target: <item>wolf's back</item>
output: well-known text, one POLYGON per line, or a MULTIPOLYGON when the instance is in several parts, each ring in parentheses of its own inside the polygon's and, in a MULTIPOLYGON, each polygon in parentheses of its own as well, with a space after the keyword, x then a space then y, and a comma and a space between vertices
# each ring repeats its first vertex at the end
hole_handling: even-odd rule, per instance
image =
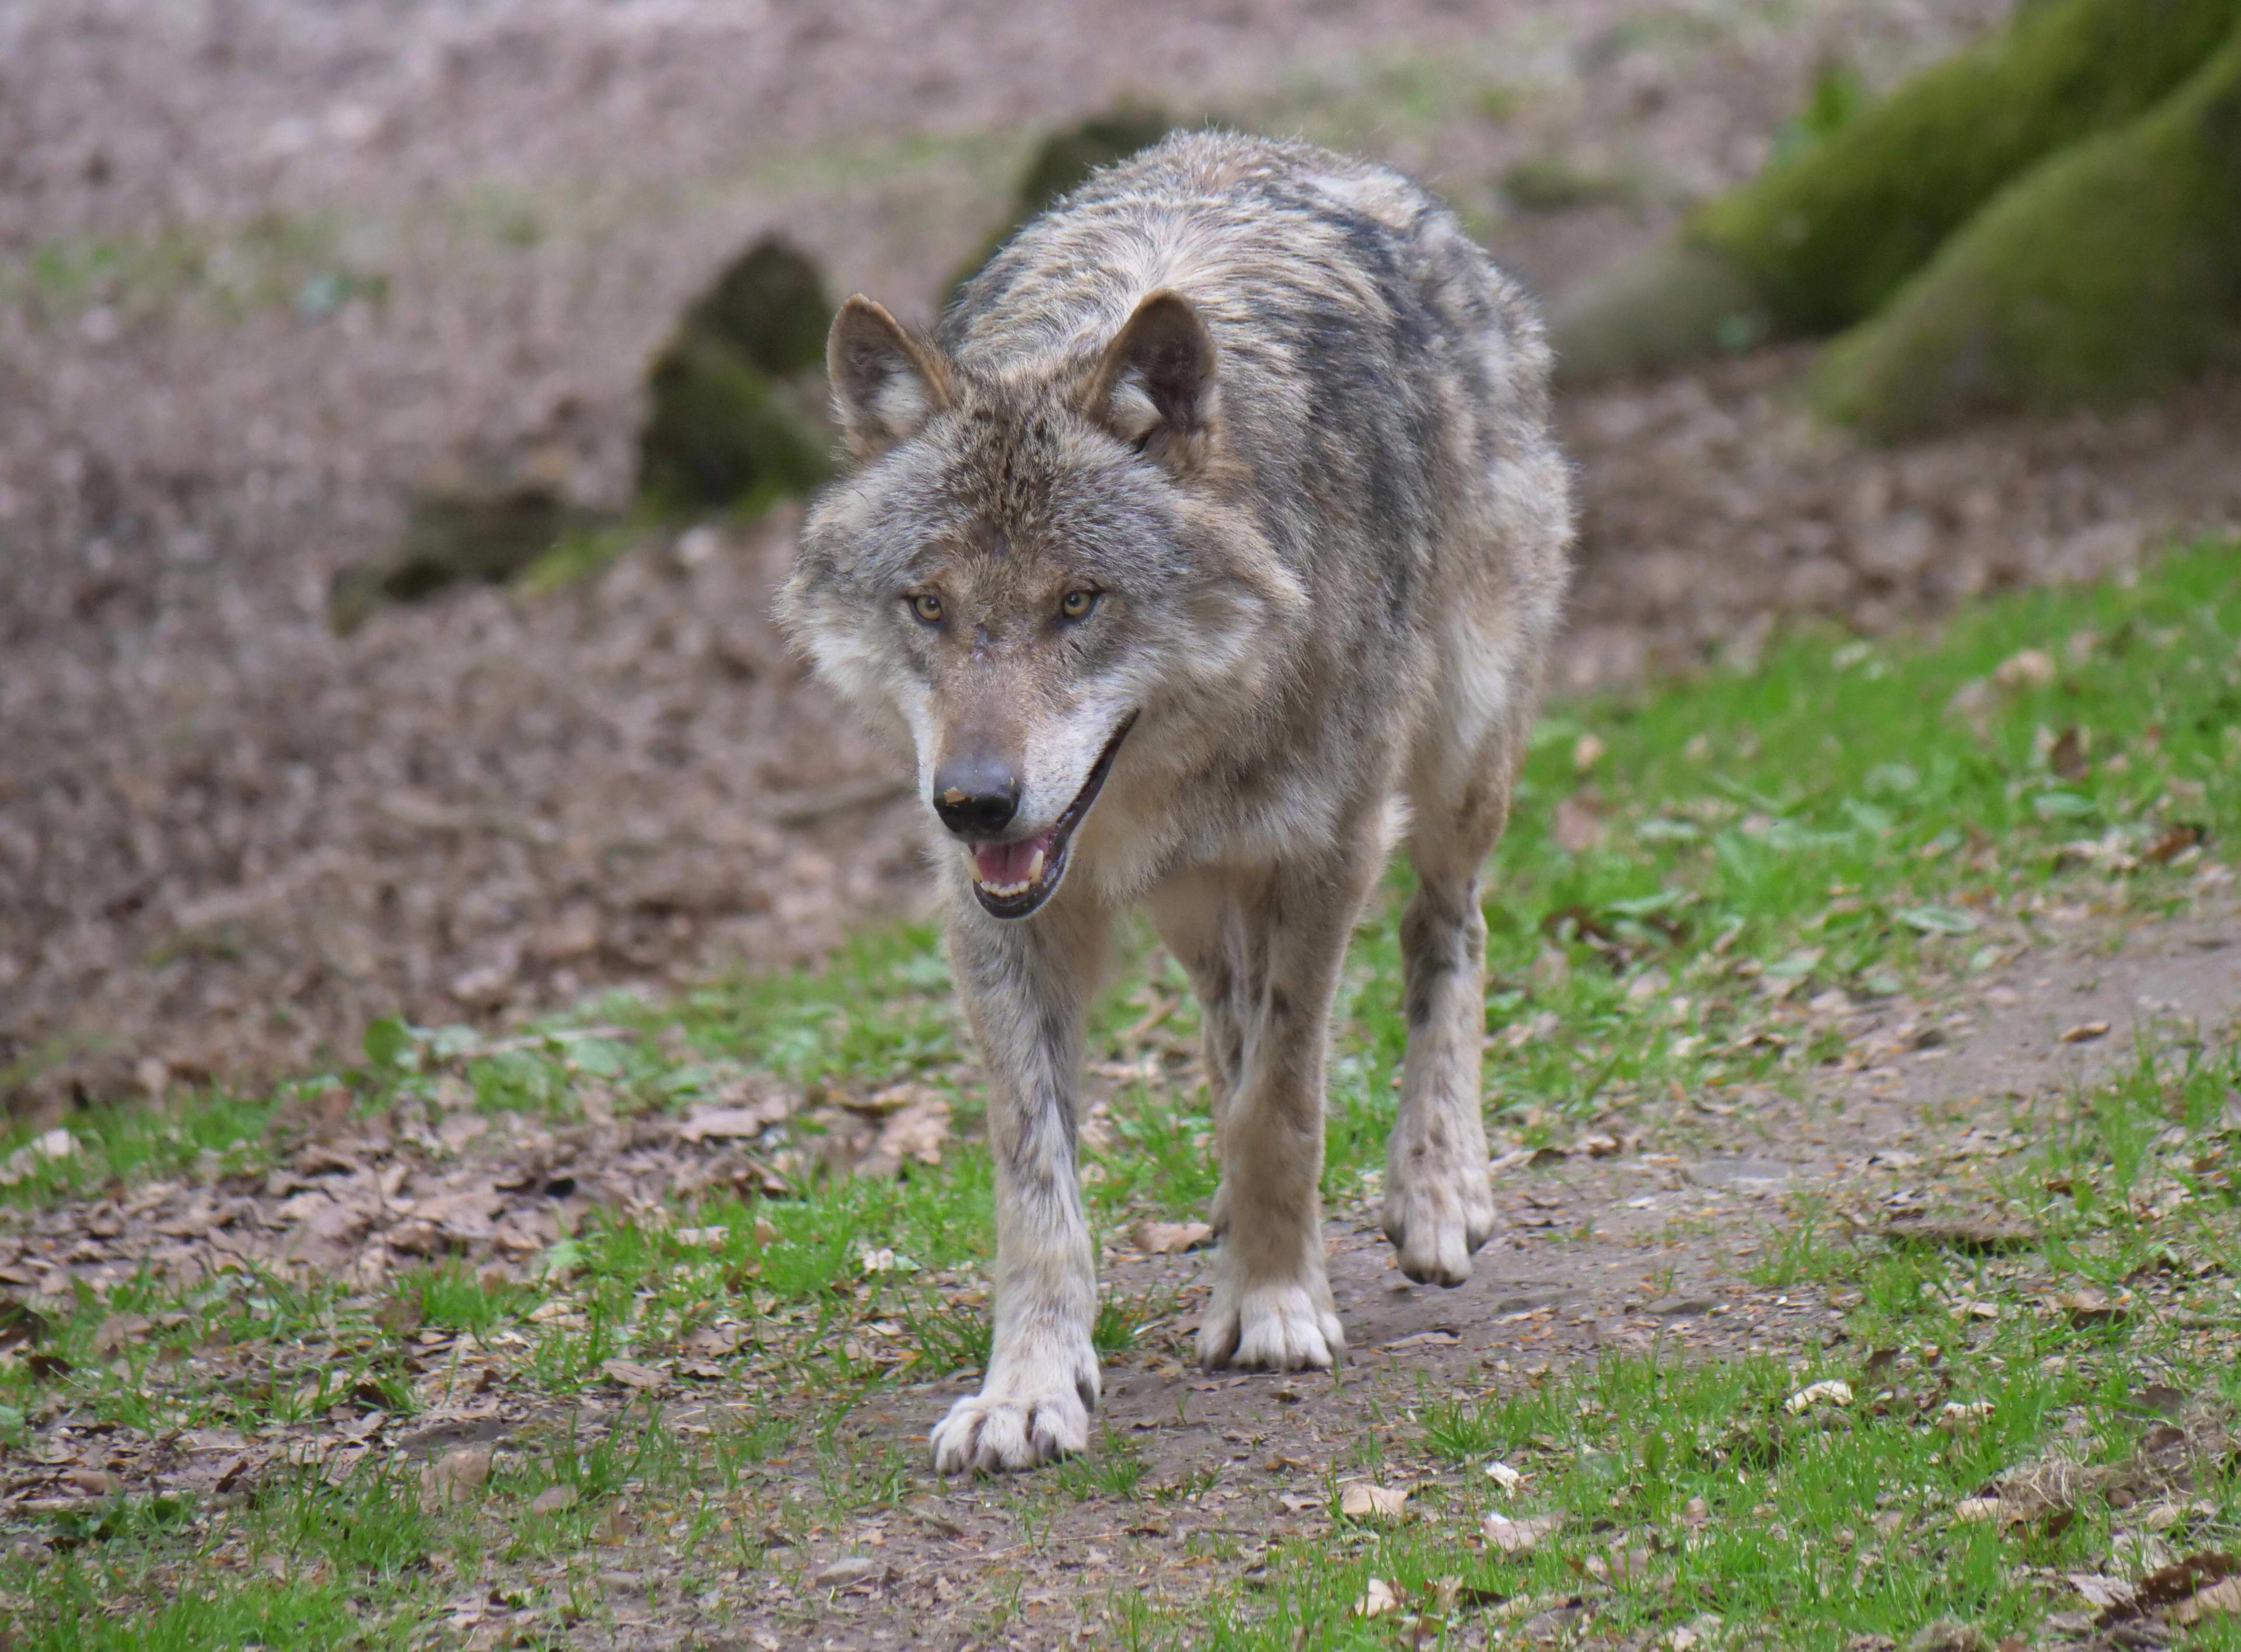
POLYGON ((1442 204, 1397 171, 1301 144, 1202 131, 1176 136, 1097 177, 1024 229, 961 291, 940 327, 942 342, 970 370, 1055 379, 1086 369, 1147 294, 1170 288, 1191 300, 1217 345, 1222 436, 1277 552, 1328 597, 1405 624, 1442 579, 1463 572, 1437 565, 1455 523, 1494 507, 1486 493, 1504 458, 1547 443, 1548 352, 1531 309, 1442 204))

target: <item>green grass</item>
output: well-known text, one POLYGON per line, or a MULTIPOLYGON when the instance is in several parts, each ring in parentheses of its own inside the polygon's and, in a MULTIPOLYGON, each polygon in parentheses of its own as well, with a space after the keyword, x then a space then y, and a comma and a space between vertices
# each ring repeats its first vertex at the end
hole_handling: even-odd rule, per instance
MULTIPOLYGON (((619 1115, 715 1106, 746 1080, 860 1095, 908 1080, 947 1097, 958 1132, 941 1163, 878 1181, 825 1173, 802 1118, 748 1145, 788 1191, 672 1197, 660 1211, 594 1210, 512 1275, 438 1258, 365 1295, 228 1264, 192 1283, 142 1274, 37 1307, 55 1367, 0 1360, 0 1449, 53 1426, 255 1431, 372 1408, 408 1420, 488 1368, 544 1420, 506 1444, 477 1501, 426 1507, 413 1463, 374 1453, 348 1473, 285 1475, 231 1503, 117 1499, 0 1561, 0 1629, 24 1647, 403 1644, 425 1639, 465 1577, 574 1622, 603 1610, 585 1566, 624 1520, 746 1569, 794 1565, 810 1529, 896 1506, 920 1481, 916 1448, 860 1421, 898 1387, 983 1366, 993 1190, 967 1037, 935 934, 900 926, 858 938, 823 968, 714 981, 663 1001, 613 994, 510 1034, 378 1022, 356 1059, 259 1098, 209 1094, 76 1113, 59 1155, 20 1131, 0 1143, 10 1221, 164 1177, 211 1184, 282 1165, 338 1086, 360 1115, 414 1128, 466 1109, 574 1127, 592 1098, 619 1115), (717 1330, 722 1408, 686 1429, 650 1403, 613 1410, 608 1360, 679 1363, 717 1330)), ((2029 946, 2051 913, 2082 908, 2144 916, 2179 908, 2241 826, 2241 565, 2225 545, 2176 554, 2132 584, 2022 593, 1970 610, 1921 639, 1793 635, 1751 666, 1552 710, 1535 738, 1487 886, 1488 1119, 1504 1142, 1563 1143, 1609 1113, 1769 1083, 1797 1091, 1839 1050, 1803 1007, 1824 994, 1924 999, 2029 946), (1594 847, 1566 849, 1552 827, 1564 801, 1601 823, 1594 847)), ((1950 1612, 1997 1633, 2027 1632, 2049 1607, 2039 1578, 2106 1553, 2111 1511, 2089 1508, 2059 1535, 1953 1527, 1950 1506, 2002 1467, 2057 1440, 2116 1461, 2146 1423, 2125 1397, 2144 1370, 2232 1401, 2236 1378, 2172 1314, 2229 1318, 2236 1245, 2226 1112, 2241 1075, 2231 1047, 2146 1033, 2118 1078, 2013 1122, 2018 1146, 1987 1167, 1985 1196, 2038 1237, 2030 1251, 1977 1258, 1883 1241, 1833 1207, 1794 1205, 1749 1265, 1760 1288, 1840 1294, 1850 1340, 1809 1366, 1624 1359, 1502 1396, 1438 1401, 1349 1443, 1338 1473, 1389 1473, 1423 1459, 1422 1518, 1319 1549, 1274 1548, 1261 1582, 1181 1622, 1132 1594, 1114 1621, 1138 1641, 1241 1647, 1387 1643, 1391 1622, 1353 1615, 1369 1575, 1395 1582, 1415 1612, 1439 1578, 1507 1602, 1577 1591, 1588 1563, 1620 1539, 1647 1549, 1645 1580, 1599 1589, 1596 1623, 1620 1636, 1704 1615, 1784 1625, 1785 1644, 1836 1647, 1950 1612), (1502 1557, 1472 1535, 1493 1506, 1571 1516, 1534 1555, 1502 1557), (2091 1287, 2157 1306, 2079 1324, 2044 1306, 2052 1293, 2091 1287), (1793 1416, 1783 1401, 1820 1374, 1852 1381, 1854 1406, 1793 1416), (1508 1500, 1479 1470, 1492 1455, 1529 1473, 1508 1500)), ((1118 1084, 1084 1174, 1094 1221, 1201 1216, 1215 1180, 1205 1095, 1175 1081, 1198 1030, 1179 969, 1137 926, 1092 1018, 1091 1055, 1148 1075, 1118 1084)), ((1325 1194, 1345 1214, 1375 1194, 1404 1035, 1395 920, 1409 878, 1397 866, 1356 935, 1335 1026, 1325 1194)), ((1153 1485, 1136 1450, 1108 1437, 1087 1459, 1019 1490, 1023 1528, 1076 1502, 1183 1503, 1214 1484, 1215 1467, 1153 1485)), ((1170 1300, 1108 1301, 1097 1329, 1107 1357, 1160 1356, 1170 1300)))

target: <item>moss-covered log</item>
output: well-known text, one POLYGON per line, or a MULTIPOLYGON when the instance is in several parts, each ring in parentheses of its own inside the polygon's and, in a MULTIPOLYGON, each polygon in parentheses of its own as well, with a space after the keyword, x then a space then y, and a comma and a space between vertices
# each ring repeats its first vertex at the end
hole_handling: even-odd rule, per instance
POLYGON ((2241 26, 2182 90, 2131 124, 2063 150, 2020 178, 1967 225, 1882 312, 1835 344, 1817 368, 1813 389, 1825 412, 1884 437, 1910 433, 1972 413, 2010 408, 2050 409, 2146 392, 2219 359, 2241 362, 2241 26))
POLYGON ((2037 0, 2002 33, 1927 70, 1802 155, 1698 211, 1678 244, 1619 275, 1589 285, 1557 307, 1553 321, 1561 370, 1571 378, 1656 368, 1761 335, 1816 336, 1839 330, 1871 313, 1933 256, 1942 243, 2012 179, 2065 145, 2127 124, 2189 80, 2241 20, 2241 0, 2037 0))

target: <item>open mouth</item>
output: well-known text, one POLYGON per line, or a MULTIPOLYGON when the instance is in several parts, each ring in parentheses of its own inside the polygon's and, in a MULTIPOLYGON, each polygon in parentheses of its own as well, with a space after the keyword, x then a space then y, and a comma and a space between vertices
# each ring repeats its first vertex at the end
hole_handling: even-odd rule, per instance
POLYGON ((974 893, 986 912, 1002 919, 1022 919, 1037 910, 1058 887, 1066 869, 1070 837, 1098 798, 1122 741, 1136 719, 1133 711, 1108 739, 1079 793, 1054 824, 1031 837, 1010 843, 975 845, 970 849, 974 872, 974 893))

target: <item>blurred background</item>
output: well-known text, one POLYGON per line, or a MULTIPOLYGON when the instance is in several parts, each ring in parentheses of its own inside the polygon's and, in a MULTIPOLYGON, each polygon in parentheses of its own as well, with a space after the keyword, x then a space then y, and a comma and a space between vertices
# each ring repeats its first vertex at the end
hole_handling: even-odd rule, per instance
POLYGON ((924 885, 893 770, 783 654, 766 617, 807 487, 826 464, 816 353, 834 299, 863 290, 918 322, 1026 209, 1095 162, 1174 124, 1214 120, 1384 157, 1443 191, 1498 257, 1557 308, 1569 366, 1560 412, 1585 505, 1581 573, 1557 686, 1575 693, 1751 653, 1788 615, 1884 632, 1991 587, 2119 570, 2175 533, 2241 521, 2241 379, 2211 352, 2120 397, 1959 396, 1929 418, 1832 419, 1810 391, 1822 334, 1850 324, 1720 286, 1694 342, 1632 350, 1642 289, 1682 291, 1673 252, 1732 191, 1834 154, 1924 75, 2025 26, 2007 0, 1344 0, 1057 5, 1015 0, 0 0, 0 1100, 17 1116, 185 1083, 238 1082, 351 1050, 368 1019, 506 1020, 608 987, 660 990, 715 972, 817 959, 864 917, 920 910, 924 885))

